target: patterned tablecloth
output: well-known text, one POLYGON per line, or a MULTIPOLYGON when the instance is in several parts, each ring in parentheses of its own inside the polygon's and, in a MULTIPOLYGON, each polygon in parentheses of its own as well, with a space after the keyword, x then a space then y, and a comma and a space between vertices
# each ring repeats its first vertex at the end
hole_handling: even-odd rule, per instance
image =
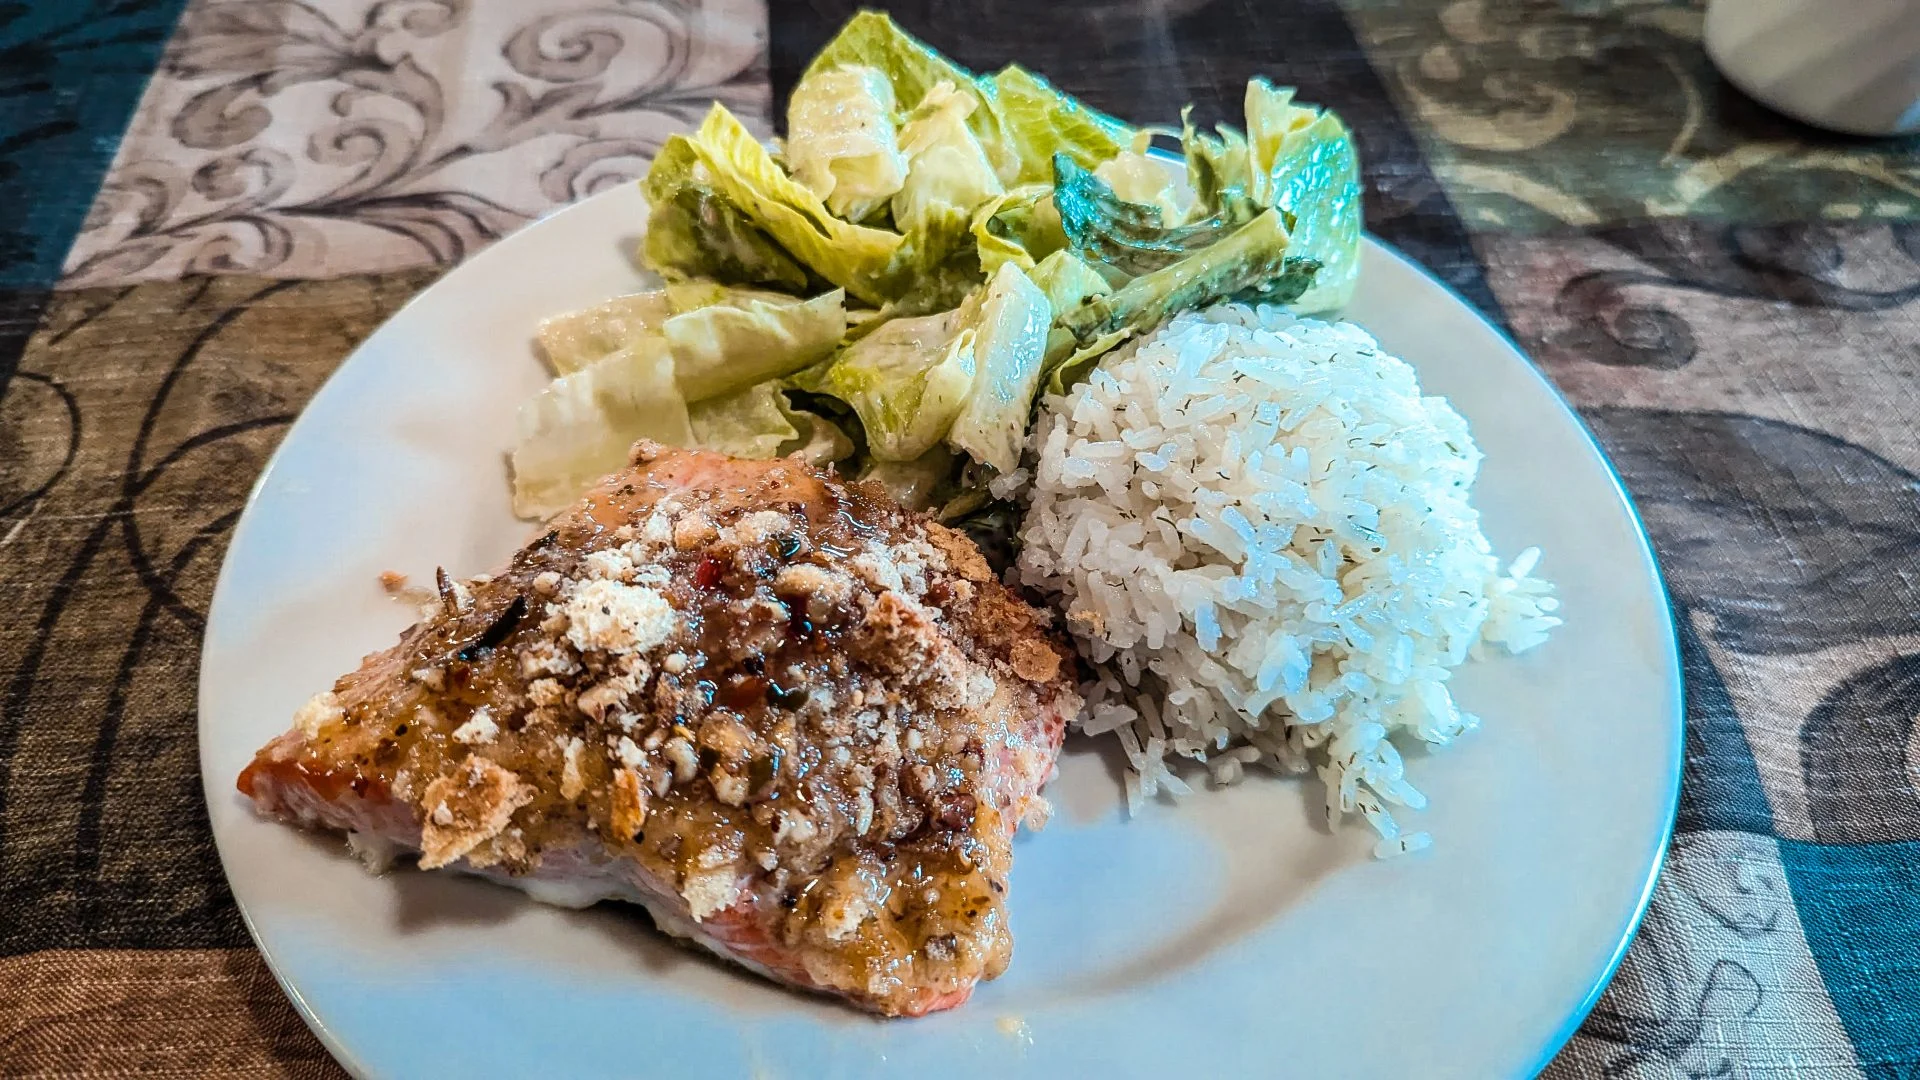
MULTIPOLYGON (((893 6, 903 22, 976 67, 1018 58, 1118 116, 1165 121, 1193 100, 1203 121, 1235 114, 1242 80, 1259 71, 1343 112, 1362 141, 1371 228, 1433 269, 1511 333, 1582 411, 1618 464, 1654 535, 1678 612, 1690 698, 1685 789, 1674 846, 1650 914, 1611 990, 1546 1075, 1560 1077, 1920 1076, 1920 197, 1920 145, 1826 138, 1745 102, 1712 72, 1700 47, 1701 8, 1684 0, 1111 0, 918 0, 893 6)), ((32 0, 0 4, 0 638, 0 1075, 337 1075, 251 950, 208 837, 195 751, 195 664, 212 582, 247 487, 306 398, 362 337, 444 269, 548 210, 639 174, 652 150, 717 98, 763 128, 801 63, 851 9, 832 1, 738 0, 32 0)))

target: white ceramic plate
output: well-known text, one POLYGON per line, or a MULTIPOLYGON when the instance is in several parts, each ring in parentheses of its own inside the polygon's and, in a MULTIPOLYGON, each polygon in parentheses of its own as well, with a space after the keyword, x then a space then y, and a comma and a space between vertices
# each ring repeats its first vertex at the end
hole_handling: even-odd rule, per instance
POLYGON ((645 207, 629 184, 524 229, 446 276, 366 341, 313 400, 264 473, 234 537, 209 616, 201 678, 201 749, 211 820, 234 893, 273 970, 314 1029, 349 1069, 367 1076, 923 1077, 1523 1076, 1539 1067, 1578 1023, 1617 963, 1647 898, 1673 820, 1682 747, 1681 685, 1668 608, 1646 541, 1606 462, 1576 419, 1521 355, 1456 297, 1389 249, 1370 241, 1351 315, 1467 415, 1487 456, 1477 500, 1497 550, 1544 546, 1543 573, 1558 582, 1568 624, 1534 654, 1469 665, 1458 674, 1458 696, 1485 726, 1449 752, 1408 764, 1433 807, 1410 823, 1435 837, 1432 851, 1384 863, 1366 857, 1374 838, 1358 824, 1331 835, 1316 823, 1317 787, 1264 777, 1127 819, 1111 762, 1099 748, 1072 739, 1052 794, 1060 811, 1045 832, 1019 839, 1010 899, 1017 958, 962 1009, 917 1021, 879 1021, 769 985, 666 942, 632 909, 558 912, 477 880, 406 871, 372 878, 339 843, 256 819, 232 783, 255 749, 285 728, 297 706, 411 621, 375 581, 388 568, 428 580, 437 564, 463 576, 492 569, 532 533, 510 515, 503 465, 516 407, 546 379, 529 343, 537 319, 646 286, 628 261, 645 207))

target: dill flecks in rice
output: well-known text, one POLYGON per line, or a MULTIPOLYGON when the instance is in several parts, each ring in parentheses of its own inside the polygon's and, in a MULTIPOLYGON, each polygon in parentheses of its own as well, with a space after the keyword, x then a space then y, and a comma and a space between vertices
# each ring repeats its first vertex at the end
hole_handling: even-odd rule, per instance
POLYGON ((1478 723, 1451 699, 1449 673, 1486 643, 1517 652, 1536 646, 1559 621, 1551 586, 1531 573, 1540 553, 1529 548, 1502 571, 1467 499, 1481 458, 1463 419, 1442 397, 1423 396, 1412 369, 1355 326, 1295 318, 1276 308, 1224 305, 1180 316, 1146 338, 1112 353, 1079 386, 1044 401, 1032 434, 1031 475, 1009 477, 1029 494, 1017 572, 1022 583, 1056 597, 1081 648, 1098 672, 1080 725, 1087 734, 1113 733, 1131 763, 1129 802, 1188 789, 1167 763, 1180 757, 1204 764, 1215 783, 1232 783, 1252 763, 1294 773, 1313 769, 1326 786, 1329 819, 1357 812, 1379 832, 1381 857, 1427 846, 1426 834, 1403 835, 1388 806, 1422 807, 1426 799, 1406 781, 1395 735, 1442 747, 1478 723))

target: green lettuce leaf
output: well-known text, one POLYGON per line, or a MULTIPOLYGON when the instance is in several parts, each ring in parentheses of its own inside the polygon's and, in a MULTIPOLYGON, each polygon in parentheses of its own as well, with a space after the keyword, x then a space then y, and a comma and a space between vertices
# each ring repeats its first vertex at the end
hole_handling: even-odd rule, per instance
POLYGON ((910 164, 906 183, 890 202, 890 220, 905 236, 879 289, 891 298, 885 309, 890 317, 918 315, 954 308, 984 278, 970 229, 973 207, 1001 195, 1001 185, 965 121, 978 101, 945 82, 935 85, 901 128, 901 144, 910 164))
MULTIPOLYGON (((1197 131, 1191 120, 1191 105, 1182 110, 1181 142, 1187 167, 1188 184, 1196 199, 1189 216, 1208 216, 1243 206, 1253 206, 1250 191, 1252 180, 1251 156, 1245 137, 1238 131, 1223 124, 1218 129, 1218 138, 1197 131)), ((1255 207, 1245 215, 1249 217, 1263 207, 1255 207)))
POLYGON ((951 309, 959 304, 984 278, 969 229, 970 219, 964 210, 942 200, 925 204, 915 213, 915 222, 897 251, 879 288, 889 299, 882 305, 881 315, 886 318, 917 316, 951 309))
POLYGON ((866 65, 882 72, 891 83, 896 100, 904 105, 917 105, 937 86, 945 82, 980 103, 965 120, 1003 183, 1009 183, 1021 173, 1018 154, 1002 136, 1000 112, 981 92, 982 81, 899 28, 887 14, 865 10, 854 16, 816 56, 802 77, 803 81, 818 72, 850 64, 866 65))
POLYGON ((974 211, 970 228, 983 273, 991 275, 1004 263, 1010 262, 1023 270, 1032 270, 1037 261, 1065 247, 1066 239, 1051 199, 1052 187, 1046 183, 1020 186, 981 205, 974 211))
POLYGON ((1000 141, 997 146, 983 139, 1008 185, 1042 183, 1051 180, 1053 156, 1063 153, 1088 170, 1125 150, 1134 141, 1135 129, 1084 105, 1055 89, 1044 79, 1014 64, 990 77, 979 79, 980 92, 995 119, 1000 141))
POLYGON ((1351 133, 1334 113, 1292 103, 1293 91, 1256 78, 1249 82, 1245 104, 1253 172, 1250 194, 1260 205, 1276 207, 1291 216, 1292 247, 1297 256, 1317 261, 1322 266, 1311 287, 1293 303, 1296 310, 1308 313, 1339 308, 1349 300, 1357 283, 1363 212, 1358 159, 1351 133))
POLYGON ((1123 329, 1144 332, 1174 314, 1229 299, 1252 303, 1288 304, 1307 290, 1319 268, 1311 259, 1289 258, 1289 237, 1277 211, 1267 210, 1225 238, 1170 265, 1133 279, 1112 293, 1093 300, 1059 317, 1058 326, 1068 332, 1064 350, 1061 335, 1053 335, 1049 343, 1049 365, 1064 361, 1068 352, 1091 345, 1098 337, 1123 329))
POLYGON ((864 65, 851 65, 819 71, 800 81, 789 99, 785 160, 794 178, 818 195, 832 213, 851 221, 860 221, 900 190, 907 178, 908 158, 900 146, 894 124, 895 100, 892 85, 880 71, 864 65))
POLYGON ((819 362, 833 353, 847 327, 843 291, 835 290, 804 302, 775 294, 743 296, 699 307, 667 319, 660 330, 673 357, 675 380, 684 399, 696 402, 786 375, 819 362))
POLYGON ((877 461, 902 462, 918 458, 943 439, 980 461, 1004 472, 1016 467, 1045 357, 1052 312, 1047 296, 1014 265, 1007 264, 958 308, 937 314, 888 320, 840 350, 831 361, 793 374, 788 385, 846 403, 856 415, 868 450, 877 461))
POLYGON ((842 27, 839 33, 818 52, 801 77, 801 84, 828 70, 852 65, 865 66, 882 72, 891 84, 895 101, 908 108, 918 104, 937 85, 943 82, 969 89, 974 81, 973 75, 900 29, 889 16, 871 10, 859 12, 842 27))
POLYGON ((1003 474, 1017 468, 1040 376, 1052 313, 1048 298, 1016 265, 1004 264, 988 284, 969 322, 977 332, 974 345, 975 373, 972 388, 947 437, 950 444, 1003 474))
POLYGON ((1016 66, 987 77, 976 77, 900 29, 888 16, 868 10, 855 15, 812 61, 801 81, 821 72, 853 63, 878 69, 891 81, 896 102, 917 104, 942 81, 980 100, 980 106, 967 117, 967 123, 1004 185, 1047 182, 1051 177, 1051 155, 1064 151, 1089 169, 1130 145, 1134 130, 1121 122, 1090 109, 1052 88, 1042 79, 1016 66))
POLYGON ((1055 159, 1056 183, 1053 199, 1059 210, 1070 249, 1085 262, 1101 268, 1112 280, 1119 281, 1165 268, 1220 241, 1250 219, 1237 217, 1238 209, 1251 209, 1250 204, 1236 203, 1236 211, 1223 211, 1199 222, 1166 227, 1159 207, 1122 200, 1100 177, 1061 155, 1055 159))
POLYGON ((960 326, 958 309, 949 312, 888 321, 861 339, 843 348, 827 365, 796 374, 793 381, 800 389, 832 396, 850 405, 861 422, 869 453, 883 461, 907 461, 921 456, 945 437, 965 403, 975 377, 974 341, 977 335, 973 328, 960 326))
POLYGON ((810 274, 736 206, 708 184, 697 181, 698 158, 689 139, 678 135, 671 137, 653 163, 642 185, 651 209, 641 253, 644 264, 669 281, 705 278, 728 284, 766 285, 789 292, 808 291, 810 274))
POLYGON ((1276 87, 1262 78, 1256 77, 1249 81, 1244 98, 1246 132, 1251 168, 1248 192, 1263 208, 1277 205, 1275 178, 1271 171, 1280 158, 1288 139, 1314 120, 1317 110, 1292 104, 1296 90, 1291 87, 1276 87))
POLYGON ((813 464, 822 465, 843 460, 854 452, 853 443, 834 422, 816 413, 792 407, 778 380, 769 380, 739 391, 692 404, 687 411, 695 445, 752 460, 796 455, 813 464))
POLYGON ((835 217, 811 190, 790 178, 733 115, 716 103, 689 144, 718 192, 805 267, 862 300, 877 304, 887 299, 880 286, 903 239, 898 233, 852 224, 835 217))
POLYGON ((980 263, 968 229, 968 219, 962 215, 936 215, 929 218, 925 226, 907 237, 897 254, 886 289, 891 297, 882 308, 888 318, 924 315, 954 308, 983 281, 980 263))
POLYGON ((511 455, 515 514, 525 518, 545 518, 566 508, 596 481, 626 465, 632 443, 644 437, 672 446, 692 446, 695 442, 686 404, 675 385, 672 361, 665 354, 628 347, 558 379, 521 407, 517 417, 517 440, 511 455))
POLYGON ((769 380, 734 392, 695 403, 688 408, 688 417, 694 445, 742 458, 769 459, 777 456, 783 446, 800 442, 800 432, 792 421, 777 382, 769 380))
POLYGON ((1004 225, 996 228, 995 216, 1012 201, 1025 197, 1027 193, 1037 191, 1036 197, 1044 197, 1046 189, 1035 186, 1016 190, 979 206, 969 224, 983 273, 992 274, 1003 264, 1011 263, 1023 270, 1032 270, 1035 259, 1004 225))

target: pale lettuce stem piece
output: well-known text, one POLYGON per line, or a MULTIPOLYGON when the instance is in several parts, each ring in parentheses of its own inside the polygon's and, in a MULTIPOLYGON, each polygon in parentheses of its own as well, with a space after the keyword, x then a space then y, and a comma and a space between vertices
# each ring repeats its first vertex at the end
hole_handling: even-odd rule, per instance
POLYGON ((659 339, 646 339, 555 381, 519 409, 516 442, 511 456, 515 514, 528 518, 545 518, 564 509, 600 478, 625 466, 632 443, 644 437, 672 446, 695 445, 686 404, 673 380, 673 366, 659 339))
POLYGON ((622 296, 582 309, 543 320, 536 331, 536 343, 557 375, 569 374, 642 339, 659 336, 670 318, 713 305, 759 301, 788 304, 799 303, 786 294, 767 290, 731 287, 706 280, 670 284, 665 288, 622 296))
POLYGON ((777 380, 768 380, 736 392, 695 403, 688 410, 695 445, 742 458, 765 460, 794 454, 816 465, 842 460, 853 452, 853 444, 839 427, 820 415, 792 408, 777 380))
POLYGON ((840 426, 829 419, 816 413, 790 407, 783 392, 780 398, 782 408, 791 423, 800 432, 796 442, 783 444, 778 451, 778 456, 796 455, 812 464, 823 465, 844 461, 855 453, 854 443, 840 426))
POLYGON ((661 328, 673 360, 675 381, 687 401, 699 401, 771 379, 783 377, 827 358, 838 345, 846 326, 844 291, 836 290, 803 302, 787 298, 747 298, 735 303, 713 304, 672 317, 661 328))
POLYGON ((919 102, 938 84, 946 82, 979 101, 979 107, 967 117, 967 124, 1005 186, 1050 181, 1052 154, 1063 151, 1089 169, 1129 146, 1135 130, 1118 120, 1084 106, 1026 70, 1013 65, 991 76, 976 76, 904 32, 885 14, 866 10, 854 16, 816 56, 801 79, 852 63, 879 69, 891 82, 897 102, 919 102))
POLYGON ((767 457, 786 449, 843 456, 852 449, 844 434, 808 423, 803 432, 781 394, 776 380, 831 356, 845 327, 844 293, 838 289, 806 301, 771 292, 727 289, 700 282, 626 297, 551 321, 543 328, 542 343, 563 375, 521 408, 512 458, 516 513, 537 518, 564 508, 599 477, 622 466, 631 443, 645 437, 672 446, 709 446, 737 456, 767 457))
POLYGON ((675 313, 666 290, 655 290, 618 298, 590 307, 544 320, 538 327, 536 339, 541 351, 557 375, 566 375, 583 369, 592 363, 650 334, 657 334, 660 327, 675 313))
POLYGON ((833 214, 850 221, 861 221, 901 189, 907 178, 908 159, 901 149, 893 118, 896 106, 892 85, 879 70, 863 65, 848 65, 814 73, 798 83, 790 97, 785 157, 795 179, 819 196, 833 214))
POLYGON ((1004 264, 989 283, 974 323, 978 330, 975 345, 976 372, 970 394, 948 433, 948 443, 998 472, 1007 474, 1017 467, 1040 377, 1052 312, 1047 296, 1016 265, 1004 264))
POLYGON ((1049 254, 1032 269, 1029 276, 1046 296, 1056 320, 1089 301, 1112 292, 1112 286, 1095 269, 1069 251, 1061 250, 1049 254))
POLYGON ((910 163, 907 178, 891 202, 895 227, 906 234, 928 228, 933 217, 967 219, 973 209, 1003 194, 1005 190, 978 141, 965 122, 978 106, 978 99, 959 91, 952 83, 940 82, 928 92, 901 130, 901 145, 910 163))
POLYGON ((891 84, 896 102, 919 103, 934 86, 942 82, 970 87, 974 80, 973 75, 900 29, 888 15, 873 11, 860 11, 815 56, 799 80, 802 84, 826 71, 850 65, 866 66, 882 72, 891 84))
POLYGON ((1196 204, 1192 189, 1179 181, 1163 162, 1149 155, 1152 134, 1143 130, 1136 135, 1132 147, 1099 164, 1092 172, 1110 188, 1117 197, 1130 203, 1152 206, 1159 211, 1161 221, 1170 225, 1186 221, 1196 204))

